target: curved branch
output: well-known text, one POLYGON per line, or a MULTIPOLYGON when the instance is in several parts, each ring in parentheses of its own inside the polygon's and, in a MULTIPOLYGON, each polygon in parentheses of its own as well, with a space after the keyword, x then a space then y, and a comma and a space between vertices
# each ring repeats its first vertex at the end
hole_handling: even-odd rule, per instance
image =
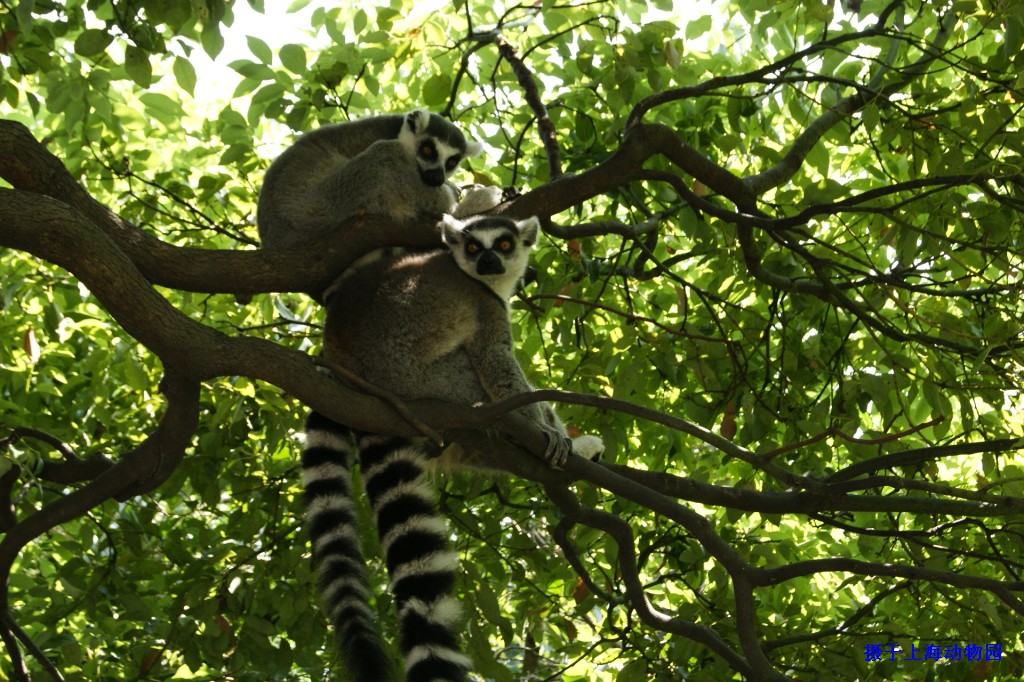
POLYGON ((19 467, 12 463, 10 469, 0 477, 0 532, 6 532, 15 525, 17 521, 17 517, 12 498, 12 494, 14 487, 19 479, 21 471, 19 467))
POLYGON ((92 198, 74 179, 59 160, 43 147, 21 123, 0 119, 0 157, 6 161, 0 168, 0 177, 27 194, 19 200, 9 196, 0 202, 1 222, 45 219, 48 213, 58 211, 56 202, 45 202, 44 196, 64 204, 64 211, 77 213, 79 218, 108 236, 150 283, 186 291, 213 293, 252 294, 279 291, 305 292, 317 297, 345 267, 367 252, 384 245, 423 247, 440 243, 436 224, 428 220, 415 229, 382 216, 355 217, 333 235, 325 235, 315 249, 284 249, 277 251, 206 250, 173 246, 141 231, 92 198), (30 196, 35 196, 36 206, 29 206, 30 196))
MULTIPOLYGON (((625 603, 625 599, 620 595, 610 593, 597 584, 581 560, 578 553, 573 545, 568 533, 577 522, 565 514, 556 526, 550 529, 551 534, 555 542, 561 549, 566 559, 577 575, 592 593, 609 604, 615 605, 625 603)), ((548 490, 548 496, 554 500, 552 493, 548 490)))
POLYGON ((635 543, 632 530, 626 522, 610 513, 583 506, 565 487, 547 486, 546 490, 550 498, 563 512, 568 520, 574 523, 580 523, 605 532, 612 538, 618 549, 618 560, 619 568, 630 602, 643 623, 656 629, 680 635, 704 645, 720 656, 735 670, 746 677, 750 677, 756 672, 768 675, 757 679, 788 680, 768 666, 769 670, 754 666, 735 651, 712 629, 678 618, 672 618, 654 609, 647 597, 640 580, 639 569, 636 563, 635 543))
POLYGON ((16 622, 8 610, 4 609, 0 616, 0 623, 2 623, 4 633, 3 638, 17 670, 15 679, 29 682, 28 672, 24 667, 16 642, 8 642, 8 632, 20 641, 40 666, 55 682, 61 682, 65 679, 59 670, 16 622))
MULTIPOLYGON (((987 496, 977 501, 916 496, 848 494, 813 480, 808 489, 783 492, 763 492, 746 490, 730 486, 718 486, 665 472, 637 470, 623 465, 607 464, 609 468, 619 475, 666 496, 712 506, 752 512, 779 514, 791 513, 796 514, 874 512, 964 515, 981 518, 989 518, 1024 515, 1024 500, 1011 496, 987 496)), ((908 488, 898 484, 903 478, 889 481, 889 486, 908 488)), ((956 489, 942 489, 941 492, 957 492, 956 489)))
POLYGON ((42 441, 58 452, 63 458, 68 463, 81 461, 70 447, 58 438, 48 433, 36 429, 25 427, 15 427, 11 431, 9 436, 0 440, 0 445, 8 445, 26 437, 42 441))
POLYGON ((797 279, 779 274, 766 268, 763 263, 763 253, 756 241, 749 220, 737 224, 737 238, 747 271, 753 278, 775 290, 810 295, 826 300, 831 300, 832 296, 828 287, 824 283, 803 279, 797 279))
MULTIPOLYGON (((31 682, 18 642, 15 630, 20 630, 8 610, 2 610, 0 614, 0 637, 3 641, 13 669, 12 679, 16 682, 31 682)), ((43 654, 39 659, 43 665, 52 665, 43 654)))
POLYGON ((873 597, 853 614, 838 625, 815 632, 765 642, 764 646, 767 651, 841 634, 849 629, 859 621, 873 614, 875 607, 890 596, 898 592, 908 589, 913 583, 909 581, 902 581, 893 586, 886 589, 873 597))
POLYGON ((616 221, 602 221, 590 223, 579 223, 571 225, 557 225, 549 221, 544 226, 544 232, 551 236, 566 240, 605 235, 616 234, 628 239, 637 239, 654 231, 659 227, 660 223, 658 219, 654 219, 631 225, 616 221))
POLYGON ((511 397, 502 401, 473 408, 484 422, 494 419, 498 416, 537 401, 560 402, 616 411, 662 425, 692 436, 729 456, 737 458, 767 473, 788 486, 811 487, 813 482, 783 469, 759 455, 697 424, 648 408, 613 398, 549 389, 543 389, 511 397))
POLYGON ((918 581, 922 580, 946 584, 955 587, 985 590, 995 595, 1024 617, 1024 606, 1011 592, 1024 592, 1024 581, 1002 581, 977 576, 965 575, 944 570, 924 567, 877 563, 844 558, 828 558, 802 561, 772 569, 764 568, 751 570, 751 579, 754 584, 761 586, 775 585, 796 578, 827 572, 842 572, 865 576, 899 578, 918 581))
MULTIPOLYGON (((192 320, 169 305, 107 236, 62 203, 12 190, 0 191, 0 212, 13 216, 0 230, 1 244, 28 251, 69 268, 98 298, 124 328, 171 366, 187 368, 197 379, 238 374, 264 380, 281 387, 336 421, 366 430, 414 436, 415 432, 397 415, 374 400, 343 387, 316 372, 309 357, 258 339, 227 337, 192 320)), ((827 485, 800 477, 708 430, 673 417, 610 399, 550 392, 539 392, 505 404, 488 406, 468 419, 466 413, 445 405, 433 410, 434 420, 424 420, 436 428, 491 424, 496 416, 534 400, 568 400, 605 409, 616 409, 680 430, 767 473, 788 486, 817 492, 802 494, 815 510, 878 508, 879 500, 830 494, 827 485)), ((952 513, 984 513, 985 503, 962 506, 967 503, 907 498, 889 501, 889 505, 935 510, 938 503, 952 513)), ((543 452, 545 444, 535 441, 530 451, 543 452)), ((1003 504, 985 507, 994 511, 1010 512, 1003 504)))
POLYGON ((627 119, 626 130, 640 124, 644 114, 654 108, 670 102, 702 96, 715 90, 756 82, 763 82, 769 75, 788 70, 797 65, 810 56, 845 43, 861 42, 865 39, 885 34, 887 21, 897 7, 903 4, 903 0, 894 0, 879 15, 874 27, 862 31, 845 34, 821 41, 756 70, 743 74, 732 76, 721 76, 710 79, 698 85, 668 90, 649 96, 634 106, 627 119))
POLYGON ((542 143, 547 157, 549 178, 557 178, 562 174, 561 167, 561 153, 558 146, 555 128, 540 97, 536 79, 516 52, 500 32, 495 36, 494 41, 502 58, 506 60, 512 68, 522 89, 527 102, 533 111, 537 121, 542 143))
POLYGON ((645 172, 644 163, 657 154, 663 155, 685 173, 700 180, 708 187, 744 210, 754 206, 756 197, 745 185, 742 179, 712 161, 684 141, 668 126, 643 124, 628 130, 622 144, 607 160, 588 170, 576 175, 559 177, 519 197, 505 206, 502 212, 521 217, 534 215, 551 216, 577 205, 590 198, 613 190, 643 177, 645 172))
POLYGON ((444 438, 426 423, 409 410, 405 403, 392 393, 372 384, 345 367, 321 357, 316 359, 317 363, 331 371, 334 375, 363 392, 385 401, 397 412, 415 429, 421 434, 431 440, 434 445, 440 447, 444 446, 444 438))
MULTIPOLYGON (((345 388, 316 372, 309 357, 265 341, 245 337, 231 338, 203 326, 177 311, 155 292, 130 261, 107 236, 63 204, 13 190, 0 191, 0 210, 14 217, 0 230, 0 243, 22 249, 68 268, 83 281, 127 331, 162 358, 170 366, 187 368, 196 379, 241 374, 272 383, 299 397, 302 401, 335 420, 364 430, 405 435, 416 434, 400 417, 377 401, 345 388)), ((517 399, 522 402, 493 405, 472 414, 443 405, 432 410, 433 418, 424 420, 436 428, 490 425, 499 414, 536 399, 567 400, 602 408, 621 410, 683 431, 724 452, 766 472, 788 486, 814 490, 821 485, 795 475, 701 427, 655 412, 606 398, 575 396, 558 392, 540 392, 517 399)), ((824 489, 817 495, 804 494, 821 501, 813 506, 819 511, 841 506, 848 508, 876 506, 871 500, 833 497, 824 489)), ((529 450, 542 453, 546 444, 535 438, 529 450)), ((906 499, 901 504, 934 505, 935 501, 906 499)))
MULTIPOLYGON (((956 12, 947 10, 941 20, 939 29, 924 57, 901 71, 900 78, 886 85, 881 84, 892 69, 898 37, 894 37, 887 59, 869 81, 856 93, 840 100, 808 125, 806 129, 795 139, 781 161, 774 166, 760 173, 745 178, 745 182, 752 191, 759 195, 770 189, 783 185, 796 174, 809 152, 832 127, 873 101, 884 98, 902 89, 920 75, 938 57, 943 45, 950 39, 957 17, 956 12)), ((898 3, 893 3, 886 11, 891 11, 898 3)))
POLYGON ((60 453, 64 462, 44 461, 38 475, 40 479, 53 482, 67 484, 91 480, 115 464, 100 453, 85 460, 80 459, 71 448, 53 435, 32 428, 15 427, 9 436, 0 440, 0 445, 5 445, 26 437, 37 439, 46 443, 60 453))
MULTIPOLYGON (((278 386, 329 418, 360 430, 406 436, 418 435, 402 416, 378 399, 353 391, 317 371, 311 357, 258 338, 227 336, 184 315, 157 293, 117 244, 82 215, 56 200, 16 190, 0 190, 0 215, 10 216, 0 229, 0 245, 22 250, 67 269, 85 284, 123 329, 159 357, 170 372, 171 368, 198 381, 220 376, 244 375, 278 386)), ((424 401, 418 406, 431 416, 423 421, 441 429, 461 426, 491 424, 470 408, 459 409, 436 401, 424 401)), ((530 452, 543 453, 548 445, 542 433, 537 429, 530 443, 530 452)), ((514 426, 505 428, 511 433, 532 431, 516 421, 514 426)))
MULTIPOLYGON (((18 630, 10 615, 9 582, 11 569, 20 551, 31 541, 59 525, 81 516, 98 505, 110 499, 127 499, 135 495, 150 491, 162 483, 173 470, 189 445, 198 423, 198 406, 199 384, 181 375, 169 374, 164 383, 168 402, 166 411, 151 435, 114 465, 83 487, 73 491, 40 509, 12 527, 0 541, 0 617, 16 634, 18 630)), ((39 661, 45 668, 53 668, 44 658, 39 661)))
POLYGON ((183 368, 195 367, 197 358, 189 351, 196 343, 192 336, 207 340, 217 333, 189 319, 174 308, 150 286, 131 260, 111 239, 84 216, 67 205, 50 198, 17 190, 0 190, 0 215, 4 219, 0 231, 0 244, 30 253, 71 272, 91 290, 124 329, 169 364, 183 368))
POLYGON ((997 440, 941 446, 934 446, 893 453, 854 463, 828 476, 824 481, 829 484, 848 481, 882 469, 919 466, 931 461, 954 456, 960 456, 983 453, 991 453, 1017 451, 1024 449, 1024 439, 998 439, 997 440))

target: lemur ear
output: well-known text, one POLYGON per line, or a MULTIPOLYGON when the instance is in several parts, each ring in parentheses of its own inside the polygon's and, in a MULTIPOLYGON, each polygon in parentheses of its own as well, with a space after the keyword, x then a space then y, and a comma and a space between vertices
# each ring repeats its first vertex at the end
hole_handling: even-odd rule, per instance
POLYGON ((449 214, 442 215, 442 239, 444 243, 450 247, 461 243, 462 239, 462 232, 465 224, 449 214))
POLYGON ((430 119, 430 113, 423 109, 417 109, 410 112, 406 115, 406 125, 415 135, 427 129, 430 119))
POLYGON ((536 216, 532 216, 516 223, 523 245, 530 249, 536 242, 540 228, 540 224, 539 220, 536 216))
POLYGON ((478 142, 472 140, 468 141, 466 146, 465 157, 473 157, 480 156, 483 152, 483 146, 478 142))

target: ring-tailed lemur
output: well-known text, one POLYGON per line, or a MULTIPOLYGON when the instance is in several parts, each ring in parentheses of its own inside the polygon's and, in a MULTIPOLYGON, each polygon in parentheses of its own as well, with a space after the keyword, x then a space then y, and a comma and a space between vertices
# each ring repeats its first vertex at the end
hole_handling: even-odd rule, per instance
POLYGON ((415 110, 405 115, 379 115, 344 123, 323 126, 302 136, 272 163, 265 176, 258 199, 257 220, 262 247, 275 249, 299 246, 330 233, 347 219, 359 212, 386 214, 397 220, 414 218, 421 213, 438 217, 455 209, 458 192, 445 181, 464 158, 481 154, 482 145, 468 140, 455 125, 438 115, 422 110, 415 110))
MULTIPOLYGON (((324 333, 324 357, 407 400, 433 398, 460 404, 491 402, 532 390, 513 354, 507 302, 522 276, 540 224, 534 218, 517 223, 506 218, 479 218, 463 223, 446 216, 443 231, 445 250, 377 261, 357 269, 336 288, 329 300, 324 333)), ((465 681, 470 660, 460 652, 456 632, 460 609, 451 594, 457 566, 455 554, 448 548, 446 526, 435 510, 435 492, 427 470, 438 465, 481 466, 480 459, 469 452, 453 463, 448 452, 433 461, 423 445, 414 440, 362 434, 357 441, 363 479, 375 516, 400 622, 400 648, 405 660, 406 680, 465 681)), ((353 447, 348 429, 314 412, 307 422, 303 467, 308 520, 320 573, 323 601, 357 682, 379 682, 393 679, 374 616, 368 604, 369 594, 348 476, 353 447)), ((547 403, 534 403, 518 411, 549 433, 548 461, 559 466, 571 451, 592 459, 604 451, 600 438, 591 435, 569 440, 564 426, 547 403)))

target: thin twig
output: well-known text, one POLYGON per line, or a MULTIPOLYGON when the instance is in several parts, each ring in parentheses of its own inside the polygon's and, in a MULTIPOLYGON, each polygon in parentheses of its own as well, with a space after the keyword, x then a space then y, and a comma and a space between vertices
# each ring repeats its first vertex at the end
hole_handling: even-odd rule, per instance
POLYGON ((533 75, 520 58, 513 47, 508 43, 502 35, 498 34, 494 39, 501 55, 510 65, 515 73, 529 105, 536 117, 542 141, 547 157, 550 178, 555 178, 561 175, 561 156, 556 137, 555 129, 544 104, 541 100, 537 83, 533 75))

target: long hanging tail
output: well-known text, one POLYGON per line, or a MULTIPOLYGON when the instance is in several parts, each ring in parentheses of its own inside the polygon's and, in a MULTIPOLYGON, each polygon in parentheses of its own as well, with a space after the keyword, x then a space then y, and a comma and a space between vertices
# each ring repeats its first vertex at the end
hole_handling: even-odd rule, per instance
POLYGON ((471 661, 459 650, 456 633, 460 620, 460 607, 452 595, 458 558, 448 545, 446 524, 436 511, 436 492, 425 470, 426 456, 422 448, 404 439, 367 435, 359 439, 362 473, 370 503, 374 510, 400 622, 400 648, 405 658, 407 682, 465 682, 471 661))
POLYGON ((314 558, 319 568, 322 600, 352 674, 352 682, 384 682, 395 679, 392 664, 382 641, 376 621, 376 615, 370 608, 370 593, 366 576, 366 564, 361 551, 356 513, 351 490, 350 474, 351 436, 348 429, 315 412, 311 412, 306 423, 306 445, 302 455, 304 495, 308 530, 312 541, 314 558))

